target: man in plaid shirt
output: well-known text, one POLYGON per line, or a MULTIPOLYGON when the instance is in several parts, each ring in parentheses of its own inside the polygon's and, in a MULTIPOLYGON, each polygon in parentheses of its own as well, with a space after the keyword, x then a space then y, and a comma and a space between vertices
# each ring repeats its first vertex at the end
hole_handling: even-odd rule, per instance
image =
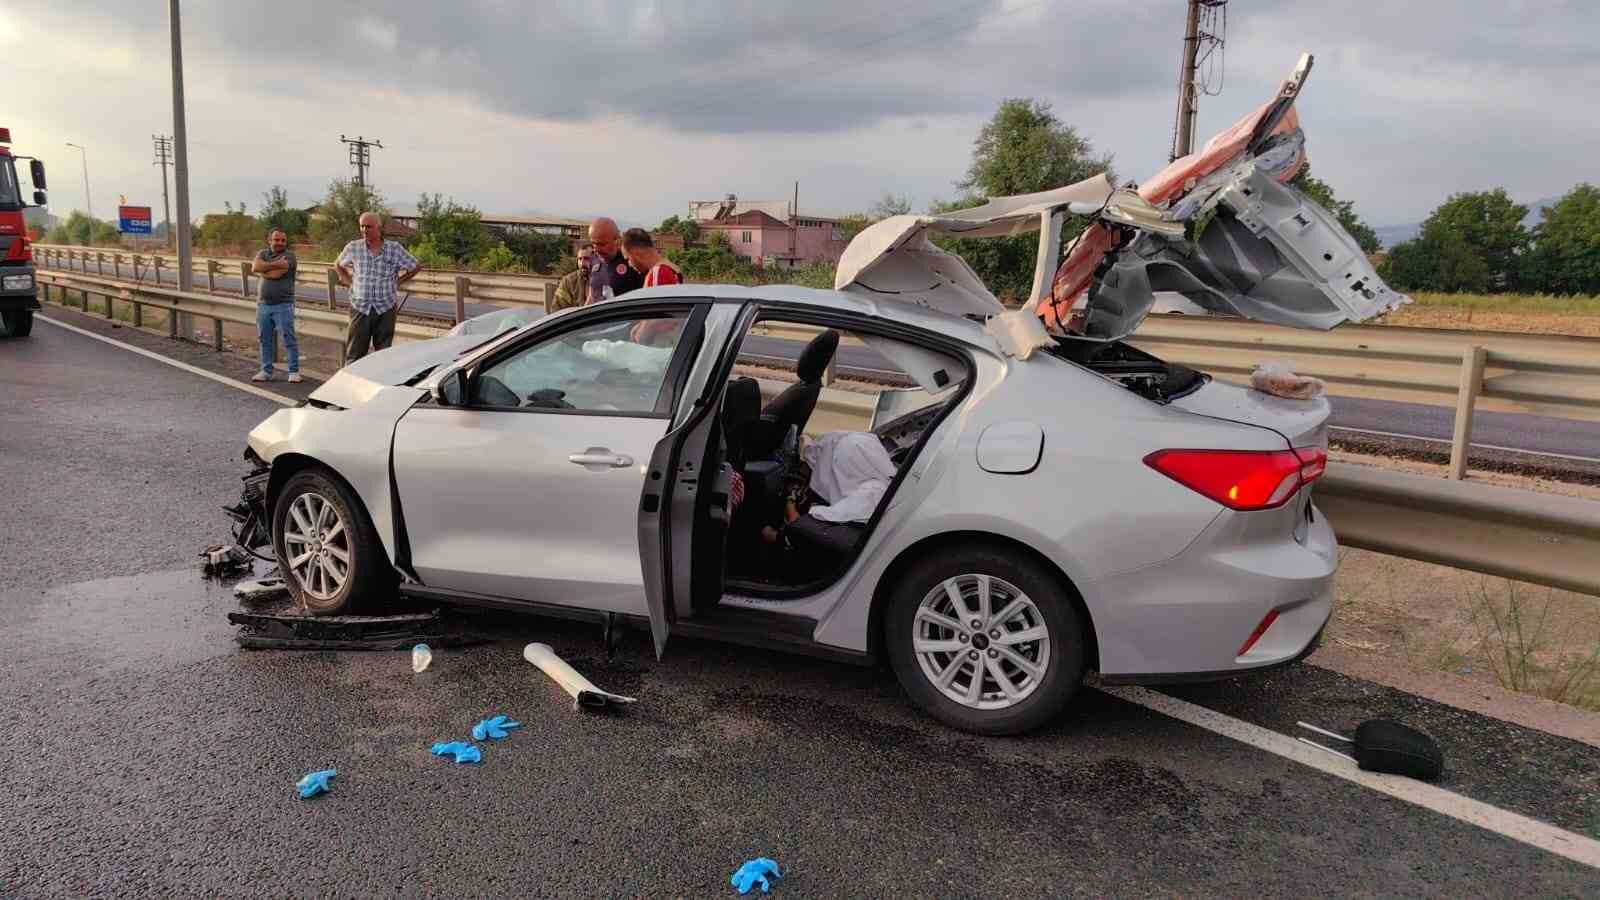
POLYGON ((396 241, 382 239, 380 217, 368 211, 360 216, 359 222, 362 238, 347 243, 335 264, 341 284, 352 285, 346 355, 347 362, 361 358, 369 352, 369 340, 372 350, 387 349, 391 344, 394 336, 398 287, 413 278, 421 269, 420 263, 396 241))

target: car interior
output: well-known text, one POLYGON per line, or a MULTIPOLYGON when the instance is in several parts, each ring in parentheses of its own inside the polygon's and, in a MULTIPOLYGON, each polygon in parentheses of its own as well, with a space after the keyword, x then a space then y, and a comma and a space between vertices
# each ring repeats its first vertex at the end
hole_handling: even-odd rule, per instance
POLYGON ((962 393, 971 369, 965 360, 903 340, 767 319, 750 328, 721 398, 717 435, 708 444, 704 471, 719 471, 718 489, 700 494, 694 531, 697 611, 716 604, 725 594, 796 600, 823 590, 847 570, 925 436, 962 393), (881 460, 880 482, 868 496, 877 500, 843 521, 827 521, 802 510, 830 501, 813 489, 818 482, 805 460, 805 446, 834 431, 871 435, 870 455, 881 460), (754 352, 752 335, 770 341, 776 333, 794 343, 809 334, 792 364, 754 352), (851 359, 839 364, 840 347, 849 348, 851 359), (743 482, 742 500, 732 486, 735 476, 743 482))

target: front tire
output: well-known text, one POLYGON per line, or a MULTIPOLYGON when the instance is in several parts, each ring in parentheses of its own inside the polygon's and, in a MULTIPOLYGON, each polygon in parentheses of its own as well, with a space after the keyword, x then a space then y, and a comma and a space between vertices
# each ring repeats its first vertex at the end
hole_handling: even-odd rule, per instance
POLYGON ((0 313, 6 332, 13 337, 25 337, 31 334, 33 322, 33 309, 21 309, 0 313))
POLYGON ((1030 558, 997 548, 977 547, 933 554, 910 565, 894 589, 885 621, 885 645, 898 680, 915 703, 941 721, 960 730, 989 735, 1017 734, 1036 728, 1057 716, 1080 688, 1085 668, 1085 626, 1075 604, 1055 573, 1030 558))
POLYGON ((279 493, 273 516, 273 542, 280 569, 294 599, 315 615, 344 615, 392 598, 397 578, 362 504, 348 487, 324 471, 308 470, 292 476, 279 493))

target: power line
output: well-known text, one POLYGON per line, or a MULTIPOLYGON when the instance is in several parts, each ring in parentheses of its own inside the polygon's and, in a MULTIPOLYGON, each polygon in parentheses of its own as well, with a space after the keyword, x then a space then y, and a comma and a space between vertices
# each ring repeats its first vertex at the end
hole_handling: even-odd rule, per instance
POLYGON ((350 139, 341 133, 340 141, 349 145, 349 163, 356 168, 356 184, 365 188, 367 181, 366 176, 367 170, 370 166, 370 149, 374 147, 384 149, 380 141, 375 139, 370 141, 359 135, 356 139, 350 139))
POLYGON ((156 159, 153 164, 161 167, 163 187, 164 220, 166 229, 165 240, 170 243, 173 237, 171 219, 171 213, 168 187, 167 168, 173 164, 172 155, 172 140, 169 136, 152 135, 156 159))

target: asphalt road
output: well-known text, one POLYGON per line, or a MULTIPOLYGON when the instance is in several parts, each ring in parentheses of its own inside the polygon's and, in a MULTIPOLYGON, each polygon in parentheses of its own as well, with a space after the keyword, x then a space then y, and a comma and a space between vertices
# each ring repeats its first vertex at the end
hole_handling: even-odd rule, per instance
MULTIPOLYGON (((1596 896, 1600 871, 1392 798, 1089 688, 1060 721, 1027 739, 979 739, 945 730, 911 708, 888 672, 677 639, 658 663, 644 634, 632 634, 612 662, 600 657, 597 629, 533 618, 480 617, 491 643, 438 651, 428 672, 413 676, 407 653, 240 651, 231 640, 229 590, 201 580, 193 555, 226 533, 217 507, 236 498, 243 434, 276 404, 41 322, 30 339, 0 342, 0 740, 0 896, 377 895, 728 896, 730 873, 746 858, 769 855, 789 871, 772 896, 1214 896, 1273 895, 1596 896), (641 699, 615 716, 574 712, 566 695, 519 657, 526 640, 545 640, 603 687, 641 699), (508 741, 486 747, 482 766, 456 766, 426 753, 431 742, 465 738, 475 720, 499 712, 526 723, 508 741), (291 787, 303 773, 337 767, 331 795, 300 802, 291 787)), ((1304 665, 1267 676, 1168 693, 1287 734, 1299 718, 1341 730, 1368 716, 1393 715, 1432 731, 1448 754, 1445 789, 1600 839, 1600 751, 1304 665)))
MULTIPOLYGON (((1475 417, 1471 442, 1484 447, 1600 460, 1600 423, 1537 415, 1479 411, 1475 417)), ((1448 407, 1334 396, 1331 424, 1337 428, 1445 442, 1452 440, 1454 408, 1448 407)), ((870 374, 892 366, 868 347, 843 346, 839 351, 840 371, 870 374)), ((794 360, 801 344, 772 338, 753 337, 748 343, 748 351, 778 360, 794 360)), ((406 311, 445 318, 454 317, 454 302, 413 296, 406 304, 406 311)), ((302 302, 325 305, 326 291, 302 291, 302 302)), ((467 304, 468 316, 495 311, 501 307, 490 304, 467 304)), ((237 293, 239 278, 219 276, 218 286, 237 293)), ((339 290, 336 301, 342 306, 347 302, 346 291, 339 290)), ((172 273, 163 272, 164 282, 176 283, 172 273)))

